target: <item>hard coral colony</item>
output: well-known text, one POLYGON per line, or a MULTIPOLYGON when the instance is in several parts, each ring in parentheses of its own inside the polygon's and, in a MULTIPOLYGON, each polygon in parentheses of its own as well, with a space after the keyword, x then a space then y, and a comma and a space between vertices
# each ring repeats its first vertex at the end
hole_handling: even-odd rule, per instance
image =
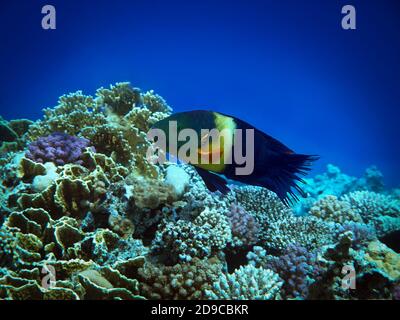
POLYGON ((305 189, 307 197, 291 207, 285 206, 276 194, 261 187, 241 185, 231 186, 228 195, 210 192, 197 172, 190 165, 167 163, 157 166, 147 160, 146 152, 151 143, 145 135, 154 123, 170 116, 172 110, 163 99, 152 91, 144 92, 125 83, 118 83, 108 89, 100 88, 95 97, 83 95, 80 91, 62 96, 54 108, 45 109, 43 119, 34 122, 27 120, 0 120, 1 143, 0 148, 0 299, 321 299, 399 299, 400 263, 399 247, 389 240, 400 228, 400 190, 384 190, 381 173, 374 167, 368 168, 362 178, 350 177, 331 164, 325 173, 308 180, 305 189), (344 284, 342 271, 354 269, 356 291, 344 284))

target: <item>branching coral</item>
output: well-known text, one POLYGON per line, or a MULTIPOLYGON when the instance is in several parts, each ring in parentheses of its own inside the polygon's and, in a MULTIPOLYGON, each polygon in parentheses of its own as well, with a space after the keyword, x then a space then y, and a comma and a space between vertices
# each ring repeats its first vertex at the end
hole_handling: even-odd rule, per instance
POLYGON ((180 263, 173 266, 158 266, 150 263, 146 263, 143 268, 139 268, 138 277, 141 283, 141 294, 150 299, 188 299, 193 300, 204 299, 206 291, 211 289, 211 284, 217 280, 222 268, 220 262, 215 258, 201 260, 196 258, 189 263, 180 263))
POLYGON ((255 247, 253 252, 248 253, 248 258, 251 264, 255 266, 271 270, 278 274, 283 281, 281 292, 282 298, 306 298, 308 295, 308 290, 309 286, 320 274, 322 270, 318 264, 316 254, 308 252, 305 248, 291 244, 287 247, 282 255, 278 257, 277 256, 267 255, 265 250, 260 247, 255 247))
POLYGON ((57 165, 63 165, 69 163, 83 164, 81 157, 83 152, 90 144, 89 140, 73 136, 64 133, 56 132, 47 136, 38 138, 35 142, 30 143, 26 156, 27 158, 40 163, 52 162, 57 165))
POLYGON ((397 200, 385 195, 369 191, 357 191, 343 196, 342 199, 348 202, 353 210, 360 214, 361 217, 367 222, 368 222, 380 216, 391 216, 395 217, 400 215, 400 201, 397 200))
POLYGON ((192 221, 181 220, 168 222, 164 220, 155 236, 152 246, 152 250, 157 254, 162 254, 168 252, 167 260, 178 261, 189 261, 196 257, 200 258, 213 256, 225 248, 227 244, 231 241, 232 237, 230 225, 226 217, 223 212, 216 210, 211 210, 207 208, 197 217, 192 221))
POLYGON ((354 191, 366 190, 378 192, 382 191, 383 185, 383 174, 374 166, 367 168, 362 178, 357 178, 344 174, 338 167, 328 163, 326 172, 309 179, 305 179, 306 183, 303 187, 304 192, 307 194, 307 201, 301 201, 295 205, 295 211, 300 215, 305 214, 309 211, 312 205, 318 200, 327 196, 334 196, 339 197, 354 191))
POLYGON ((270 270, 261 268, 257 268, 252 265, 248 265, 244 267, 242 266, 233 273, 228 275, 224 273, 219 276, 218 281, 214 282, 212 289, 206 291, 207 297, 211 299, 246 300, 271 300, 279 298, 279 292, 282 282, 277 274, 270 270))
POLYGON ((359 189, 357 182, 357 178, 349 176, 341 172, 341 171, 338 167, 328 163, 326 172, 321 175, 318 175, 311 179, 306 179, 307 184, 304 187, 304 191, 309 194, 312 198, 317 199, 326 195, 331 195, 340 196, 346 193, 359 189))
POLYGON ((90 127, 96 127, 107 123, 107 119, 104 113, 91 96, 83 95, 81 91, 77 91, 77 92, 61 96, 56 107, 44 109, 44 118, 31 125, 27 134, 30 141, 34 141, 40 137, 48 135, 54 132, 63 132, 74 136, 78 136, 83 128, 90 127))
POLYGON ((158 96, 151 92, 144 94, 138 89, 132 87, 127 83, 120 83, 108 89, 99 89, 97 93, 97 99, 84 95, 79 91, 75 93, 63 96, 59 100, 59 104, 54 108, 44 109, 45 115, 43 120, 38 121, 29 127, 28 138, 32 141, 55 132, 60 132, 88 139, 99 152, 111 157, 116 161, 129 167, 131 171, 151 177, 158 177, 158 168, 147 160, 146 152, 151 143, 145 136, 152 123, 167 117, 171 110, 165 102, 158 96), (104 109, 110 110, 111 114, 104 109), (115 110, 117 115, 113 116, 115 110), (149 109, 146 104, 149 103, 149 109))
POLYGON ((257 242, 258 238, 259 227, 257 222, 253 216, 249 214, 241 207, 236 205, 232 205, 230 210, 227 213, 231 227, 232 232, 233 242, 235 246, 244 246, 253 244, 257 242))
POLYGON ((294 216, 290 209, 285 206, 274 193, 266 189, 258 187, 246 186, 244 187, 236 188, 233 193, 233 198, 237 203, 245 208, 247 212, 253 215, 260 227, 259 236, 259 243, 263 246, 271 250, 282 251, 290 244, 296 243, 309 249, 314 249, 326 244, 333 243, 335 225, 314 217, 300 217, 294 216))
POLYGON ((110 111, 120 116, 126 115, 133 107, 137 106, 141 106, 143 102, 140 89, 136 88, 132 88, 128 82, 122 82, 110 86, 110 89, 99 88, 96 93, 100 101, 100 104, 106 105, 110 111))
POLYGON ((345 201, 338 200, 336 196, 329 195, 314 203, 310 210, 310 214, 321 219, 342 224, 349 221, 358 222, 362 222, 361 216, 354 212, 348 203, 345 201))
POLYGON ((348 202, 353 211, 360 215, 366 223, 374 225, 378 235, 382 236, 395 230, 399 230, 400 226, 400 202, 390 196, 369 191, 357 191, 343 196, 342 200, 348 202))
POLYGON ((353 222, 349 222, 338 226, 338 233, 339 235, 350 231, 353 235, 353 247, 359 249, 366 245, 371 241, 376 240, 376 236, 375 229, 370 225, 362 223, 353 222))

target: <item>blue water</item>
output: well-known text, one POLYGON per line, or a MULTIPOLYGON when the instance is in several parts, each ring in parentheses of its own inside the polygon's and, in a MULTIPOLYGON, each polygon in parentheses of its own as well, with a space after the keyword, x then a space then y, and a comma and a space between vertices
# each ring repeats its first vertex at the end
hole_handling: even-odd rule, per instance
POLYGON ((196 1, 154 0, 132 1, 112 0, 47 1, 17 0, 0 2, 0 114, 7 119, 26 117, 34 120, 42 116, 41 109, 55 105, 59 95, 81 89, 86 93, 93 94, 96 88, 120 81, 128 81, 144 90, 153 89, 165 98, 175 111, 205 108, 231 114, 245 120, 282 141, 298 152, 321 155, 321 160, 316 163, 314 172, 321 172, 327 163, 334 163, 351 175, 361 175, 365 167, 375 163, 382 171, 387 185, 395 186, 400 180, 399 118, 400 114, 400 1, 288 1, 234 1, 208 0, 196 1), (346 4, 355 5, 357 12, 357 30, 344 31, 341 27, 341 7, 346 4), (57 30, 45 30, 41 28, 41 6, 52 3, 57 9, 57 30))

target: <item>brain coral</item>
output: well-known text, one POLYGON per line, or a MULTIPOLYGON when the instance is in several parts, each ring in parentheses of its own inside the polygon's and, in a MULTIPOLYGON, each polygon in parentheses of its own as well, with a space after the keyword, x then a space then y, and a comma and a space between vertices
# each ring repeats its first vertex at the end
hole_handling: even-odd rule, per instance
POLYGON ((242 266, 231 274, 222 273, 219 277, 217 281, 212 284, 212 289, 206 290, 206 294, 209 299, 247 300, 271 300, 279 298, 279 292, 282 282, 277 274, 270 270, 261 268, 257 268, 252 265, 248 265, 246 266, 242 266))
POLYGON ((26 153, 27 158, 40 163, 52 162, 58 165, 63 165, 69 163, 83 164, 81 156, 85 148, 89 147, 90 142, 86 139, 73 136, 64 133, 56 132, 47 136, 38 138, 38 139, 30 144, 26 153))

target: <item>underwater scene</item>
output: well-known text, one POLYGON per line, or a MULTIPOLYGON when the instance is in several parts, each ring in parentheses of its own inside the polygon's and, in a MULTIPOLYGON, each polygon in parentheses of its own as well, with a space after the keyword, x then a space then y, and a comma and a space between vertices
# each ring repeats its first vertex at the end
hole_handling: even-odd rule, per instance
MULTIPOLYGON (((378 37, 365 31, 371 7, 355 1, 361 29, 345 30, 340 25, 343 4, 335 1, 316 9, 314 1, 306 1, 301 10, 298 1, 284 1, 292 24, 273 36, 267 17, 281 6, 275 1, 254 1, 252 6, 240 1, 227 10, 225 1, 184 4, 179 1, 164 2, 115 1, 115 8, 107 1, 98 1, 98 8, 90 12, 93 2, 84 0, 76 15, 93 15, 100 28, 95 30, 88 19, 83 22, 88 43, 81 43, 72 5, 53 0, 54 7, 40 12, 45 3, 17 1, 5 7, 3 26, 18 8, 28 20, 17 28, 17 36, 0 35, 8 46, 0 55, 5 72, 0 77, 0 275, 0 300, 363 300, 367 299, 400 300, 400 203, 398 125, 398 96, 399 64, 386 68, 400 53, 400 42, 386 47, 373 46, 368 53, 358 55, 378 37), (324 59, 293 58, 290 43, 302 46, 311 34, 325 42, 313 43, 314 49, 330 52, 324 59), (130 9, 153 10, 153 17, 138 17, 136 22, 127 20, 115 28, 115 39, 106 30, 130 9), (347 81, 349 75, 332 70, 345 61, 354 65, 354 91, 347 91, 344 84, 330 89, 333 81, 347 81), (345 43, 352 34, 362 33, 353 47, 347 43, 351 60, 332 52, 328 42, 345 43), (228 38, 246 43, 251 49, 241 48, 222 59, 232 47, 223 41, 228 38), (329 23, 335 20, 335 28, 308 18, 320 11, 329 23), (78 53, 61 46, 77 38, 78 53), (112 38, 106 49, 98 34, 99 30, 112 38), (39 64, 51 61, 46 76, 40 76, 39 64), (49 56, 54 48, 61 51, 53 62, 49 56), (129 38, 134 29, 139 34, 137 43, 129 38), (236 23, 246 27, 240 33, 232 29, 236 23), (33 38, 48 52, 37 51, 33 38), (259 59, 256 69, 249 68, 252 59, 259 59), (256 25, 259 30, 256 37, 248 30, 256 25), (363 67, 379 60, 368 73, 363 67), (195 12, 210 18, 201 23, 195 12), (37 11, 35 18, 27 18, 32 9, 37 11), (367 81, 368 76, 376 76, 377 83, 367 81), (167 65, 162 67, 155 61, 159 58, 167 65), (52 22, 53 8, 59 17, 52 22), (322 29, 309 29, 316 22, 322 29), (114 17, 103 20, 106 11, 114 17), (391 84, 382 83, 381 79, 392 79, 391 84), (12 46, 20 49, 15 58, 12 46), (328 75, 313 69, 323 68, 328 75)), ((374 15, 393 26, 399 26, 397 3, 388 1, 387 6, 374 15)), ((399 36, 398 28, 378 39, 389 42, 399 36)))

